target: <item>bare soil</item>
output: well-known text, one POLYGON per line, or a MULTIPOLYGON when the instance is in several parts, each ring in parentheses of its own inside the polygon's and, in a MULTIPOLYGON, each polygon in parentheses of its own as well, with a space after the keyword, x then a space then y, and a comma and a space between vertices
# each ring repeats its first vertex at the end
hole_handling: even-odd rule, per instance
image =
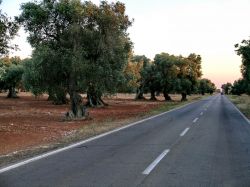
POLYGON ((160 101, 157 102, 147 101, 134 101, 132 95, 120 95, 104 99, 110 105, 103 108, 93 108, 89 109, 90 119, 79 121, 63 121, 64 115, 69 110, 69 105, 53 105, 47 101, 47 96, 35 97, 28 93, 20 93, 18 99, 7 99, 5 94, 0 94, 0 155, 5 155, 15 151, 18 151, 40 145, 44 145, 55 142, 75 132, 85 126, 90 124, 117 120, 134 117, 145 113, 164 103, 160 101))
POLYGON ((180 95, 171 95, 173 102, 165 102, 162 96, 157 97, 158 101, 148 101, 150 100, 134 101, 135 95, 131 94, 118 94, 115 96, 103 98, 108 105, 108 106, 100 108, 92 108, 88 109, 90 117, 89 119, 73 121, 67 121, 63 120, 66 112, 69 110, 69 105, 53 105, 51 102, 47 101, 48 96, 35 97, 28 93, 19 93, 17 99, 7 99, 5 93, 0 93, 0 167, 13 163, 50 150, 55 149, 86 138, 123 126, 127 124, 158 113, 169 110, 178 106, 197 100, 201 99, 201 96, 194 95, 187 98, 190 100, 186 102, 180 102, 180 95))

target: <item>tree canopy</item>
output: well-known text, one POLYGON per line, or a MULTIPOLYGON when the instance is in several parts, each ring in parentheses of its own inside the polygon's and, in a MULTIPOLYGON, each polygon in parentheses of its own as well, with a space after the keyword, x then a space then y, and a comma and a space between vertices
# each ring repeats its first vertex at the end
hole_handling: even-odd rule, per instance
POLYGON ((10 57, 5 57, 0 59, 0 90, 7 90, 9 91, 7 97, 10 98, 15 98, 17 97, 15 88, 16 88, 21 81, 22 79, 22 75, 24 70, 23 67, 22 62, 20 58, 16 57, 8 58, 10 57))
POLYGON ((227 84, 223 84, 221 87, 224 93, 228 95, 231 91, 232 88, 232 84, 230 83, 226 83, 227 84))
MULTIPOLYGON (((192 53, 186 57, 182 56, 171 55, 167 53, 157 53, 152 61, 144 55, 133 55, 132 49, 133 45, 129 37, 127 30, 131 26, 133 21, 126 14, 126 8, 124 4, 120 2, 110 3, 102 0, 98 6, 90 1, 72 0, 39 0, 25 3, 21 5, 21 14, 16 18, 16 22, 13 22, 5 15, 0 12, 5 21, 1 22, 8 25, 3 32, 4 39, 9 45, 9 41, 17 31, 19 25, 23 26, 28 35, 28 40, 33 49, 32 57, 28 59, 24 59, 21 63, 16 63, 14 59, 2 58, 0 65, 0 89, 8 89, 10 94, 15 93, 15 87, 19 84, 21 79, 26 90, 30 91, 36 95, 47 93, 54 104, 64 104, 68 102, 68 95, 69 95, 71 107, 67 114, 70 119, 75 118, 83 118, 86 114, 85 106, 101 106, 106 105, 102 99, 103 94, 112 94, 118 91, 132 92, 136 92, 136 99, 144 99, 143 94, 149 92, 151 96, 150 100, 157 100, 157 95, 163 93, 166 101, 171 100, 170 93, 177 93, 182 95, 182 101, 187 100, 187 95, 200 92, 201 94, 212 93, 215 89, 214 83, 207 79, 202 79, 201 65, 202 59, 200 55, 192 53), (87 94, 87 102, 84 104, 81 96, 82 92, 87 94)), ((5 45, 4 55, 11 46, 5 45)), ((238 51, 239 55, 243 53, 239 47, 238 51)))
POLYGON ((240 95, 244 93, 245 93, 245 81, 244 79, 240 79, 235 81, 234 82, 231 89, 231 93, 235 95, 240 95))
MULTIPOLYGON (((19 27, 17 23, 13 21, 4 13, 3 13, 1 9, 0 10, 0 56, 2 56, 8 54, 9 50, 10 49, 14 49, 16 46, 11 45, 10 42, 13 39, 17 32, 19 27)), ((0 0, 0 6, 2 2, 2 1, 3 0, 0 0)))
POLYGON ((110 93, 115 92, 118 84, 123 78, 123 70, 127 63, 128 55, 132 45, 127 32, 127 28, 131 26, 132 22, 125 13, 125 6, 122 2, 110 3, 103 1, 98 6, 89 1, 83 2, 79 0, 70 0, 48 1, 39 1, 22 4, 22 13, 17 20, 21 23, 29 34, 28 39, 34 50, 32 57, 33 65, 40 68, 35 75, 38 75, 43 85, 43 91, 52 92, 53 96, 55 91, 60 90, 65 93, 69 93, 71 101, 71 114, 75 117, 82 117, 81 100, 79 93, 87 91, 88 95, 88 105, 95 105, 103 103, 101 99, 102 94, 106 92, 110 93))
POLYGON ((140 72, 139 86, 137 90, 137 94, 136 98, 141 99, 143 98, 142 94, 145 92, 151 92, 151 100, 156 100, 155 94, 162 91, 166 101, 171 100, 170 93, 182 93, 182 100, 186 100, 186 96, 193 93, 197 90, 198 82, 202 74, 201 69, 201 59, 200 55, 195 55, 197 54, 192 53, 187 57, 178 56, 172 55, 167 54, 169 53, 161 53, 155 55, 154 61, 150 62, 145 56, 137 57, 137 59, 141 59, 142 62, 144 62, 140 72))
POLYGON ((237 80, 239 81, 234 83, 236 84, 234 87, 234 92, 241 93, 243 92, 248 94, 249 96, 250 94, 250 40, 243 40, 240 44, 236 44, 235 46, 237 54, 242 58, 241 70, 242 76, 242 80, 237 80), (237 88, 241 89, 240 90, 236 91, 237 88), (240 82, 240 87, 239 85, 240 82))
POLYGON ((211 80, 204 78, 202 79, 200 79, 198 83, 198 92, 203 95, 206 93, 213 94, 211 93, 215 92, 216 88, 214 83, 211 82, 211 80))

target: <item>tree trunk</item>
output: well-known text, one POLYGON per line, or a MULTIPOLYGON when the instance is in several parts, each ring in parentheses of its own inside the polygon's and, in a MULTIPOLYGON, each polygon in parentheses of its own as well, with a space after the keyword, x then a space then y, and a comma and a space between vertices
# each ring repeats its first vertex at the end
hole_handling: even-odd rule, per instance
POLYGON ((9 90, 7 97, 8 98, 18 98, 16 94, 15 87, 10 87, 9 90))
POLYGON ((102 98, 94 94, 87 93, 87 101, 86 106, 93 107, 99 107, 108 106, 108 104, 103 101, 102 98))
POLYGON ((66 113, 66 120, 82 119, 86 119, 87 116, 88 118, 89 112, 88 114, 87 109, 85 105, 83 104, 81 95, 77 92, 77 90, 76 81, 73 73, 70 74, 69 85, 69 89, 70 99, 71 107, 70 111, 66 113))
POLYGON ((138 100, 144 100, 145 98, 143 95, 143 91, 144 93, 142 86, 140 86, 137 90, 135 99, 138 100))
POLYGON ((187 94, 185 93, 181 93, 181 97, 182 95, 181 101, 187 101, 187 94))
POLYGON ((155 101, 157 100, 155 96, 155 91, 153 90, 151 90, 151 96, 150 100, 155 101))
POLYGON ((163 96, 164 94, 165 101, 172 101, 171 97, 170 97, 166 91, 163 91, 163 96))
POLYGON ((88 118, 89 112, 88 114, 87 109, 82 102, 82 97, 77 92, 73 91, 72 93, 71 91, 70 97, 71 105, 71 109, 70 111, 66 113, 66 120, 82 119, 86 119, 87 116, 88 118))
POLYGON ((48 97, 47 101, 53 101, 54 100, 53 96, 54 98, 53 94, 49 93, 48 92, 48 97))
POLYGON ((71 105, 71 109, 66 115, 66 119, 70 120, 75 119, 84 119, 89 116, 86 108, 83 104, 81 95, 78 93, 79 89, 77 81, 78 69, 75 62, 77 62, 81 59, 78 58, 79 56, 78 50, 80 45, 79 42, 79 40, 77 40, 79 32, 78 33, 76 29, 76 33, 74 33, 73 42, 73 52, 71 66, 71 71, 69 75, 69 83, 68 88, 70 97, 71 105))
POLYGON ((96 89, 94 85, 90 84, 88 88, 87 95, 87 101, 86 106, 91 107, 99 107, 108 106, 108 104, 103 101, 101 97, 102 97, 102 93, 97 89, 96 89))

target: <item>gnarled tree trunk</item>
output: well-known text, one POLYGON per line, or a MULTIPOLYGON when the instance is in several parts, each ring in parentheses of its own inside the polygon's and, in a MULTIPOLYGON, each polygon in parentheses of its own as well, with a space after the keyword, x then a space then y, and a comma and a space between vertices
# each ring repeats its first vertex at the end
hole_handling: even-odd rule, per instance
POLYGON ((83 119, 85 119, 89 114, 86 107, 83 103, 81 95, 78 93, 76 88, 77 88, 76 84, 77 84, 73 73, 70 74, 69 85, 69 91, 71 107, 69 112, 66 113, 66 120, 83 119))
POLYGON ((135 99, 138 100, 143 100, 146 98, 142 95, 144 94, 143 86, 140 86, 137 90, 135 99))
POLYGON ((181 93, 181 97, 182 95, 181 101, 187 101, 187 94, 185 93, 181 93))
POLYGON ((17 94, 16 96, 16 91, 14 86, 12 87, 10 87, 8 93, 7 98, 18 98, 17 94))
POLYGON ((166 102, 167 101, 172 101, 171 97, 169 95, 165 89, 163 92, 163 94, 166 102))
POLYGON ((151 95, 150 100, 155 101, 157 100, 155 96, 155 91, 153 90, 150 91, 151 95))
POLYGON ((91 84, 91 86, 90 84, 87 92, 87 101, 86 106, 91 107, 99 107, 108 106, 108 104, 103 101, 101 97, 102 97, 102 93, 97 89, 96 89, 94 85, 91 84))
POLYGON ((71 105, 71 109, 70 111, 66 113, 66 120, 81 119, 85 119, 89 115, 86 107, 83 103, 82 101, 82 97, 78 93, 74 91, 75 92, 71 92, 70 97, 71 105))

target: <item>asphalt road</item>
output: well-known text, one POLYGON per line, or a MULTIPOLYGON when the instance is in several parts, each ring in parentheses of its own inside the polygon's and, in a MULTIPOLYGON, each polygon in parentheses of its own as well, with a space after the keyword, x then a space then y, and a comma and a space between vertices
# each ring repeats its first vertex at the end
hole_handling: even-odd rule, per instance
POLYGON ((225 96, 216 95, 155 118, 148 120, 138 124, 84 144, 4 172, 0 173, 0 186, 8 187, 25 186, 23 187, 40 186, 123 186, 129 187, 134 186, 181 186, 179 187, 197 186, 228 187, 233 186, 237 187, 250 186, 250 125, 228 100, 225 96))

